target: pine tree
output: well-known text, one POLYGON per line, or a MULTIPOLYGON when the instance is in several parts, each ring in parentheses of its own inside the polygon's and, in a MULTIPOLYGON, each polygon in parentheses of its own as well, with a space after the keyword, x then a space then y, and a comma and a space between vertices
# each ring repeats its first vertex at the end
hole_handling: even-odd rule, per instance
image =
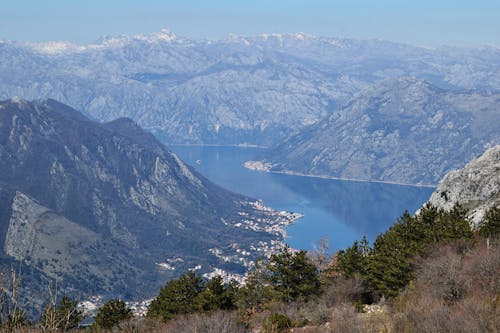
POLYGON ((200 310, 199 305, 195 300, 198 295, 204 290, 205 286, 201 277, 192 271, 190 271, 179 278, 170 281, 161 289, 159 294, 150 304, 147 315, 150 317, 160 318, 165 321, 172 319, 173 316, 177 314, 184 314, 197 312, 200 310))
POLYGON ((106 329, 110 329, 118 325, 120 322, 131 319, 133 316, 132 311, 126 305, 123 301, 116 299, 107 302, 99 309, 95 317, 95 321, 94 325, 100 328, 106 329))
POLYGON ((339 271, 345 278, 352 278, 356 274, 364 275, 366 270, 367 262, 367 258, 371 249, 365 236, 361 242, 355 241, 352 246, 347 248, 348 249, 338 251, 335 257, 336 259, 336 265, 335 269, 339 271))
POLYGON ((204 290, 198 294, 195 300, 200 310, 204 312, 210 312, 216 310, 230 310, 235 308, 236 295, 238 287, 238 283, 234 281, 228 284, 224 284, 221 276, 215 276, 207 282, 204 290))
POLYGON ((420 213, 413 217, 406 212, 387 232, 378 236, 368 257, 365 277, 371 289, 375 293, 389 297, 396 296, 401 288, 405 287, 412 280, 414 267, 414 258, 418 255, 424 255, 430 244, 461 239, 471 239, 472 231, 464 210, 458 205, 448 212, 428 204, 421 209, 420 213))
POLYGON ((500 208, 496 207, 492 207, 485 215, 484 220, 479 224, 478 229, 480 234, 484 237, 491 239, 491 238, 496 239, 500 236, 500 208))
POLYGON ((306 251, 300 251, 293 253, 287 245, 280 253, 271 255, 267 268, 269 272, 267 279, 283 301, 287 302, 299 299, 300 298, 306 300, 311 296, 317 294, 320 286, 318 270, 314 264, 308 259, 306 251))

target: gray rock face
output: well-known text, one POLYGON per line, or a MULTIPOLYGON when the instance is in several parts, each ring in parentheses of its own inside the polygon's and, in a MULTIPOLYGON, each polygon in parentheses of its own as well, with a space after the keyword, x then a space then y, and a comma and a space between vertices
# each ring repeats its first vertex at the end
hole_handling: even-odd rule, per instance
POLYGON ((492 207, 500 207, 500 145, 489 149, 482 155, 467 163, 464 168, 450 172, 441 180, 435 191, 430 197, 429 202, 434 206, 449 210, 458 202, 470 211, 469 216, 473 224, 476 225, 482 220, 486 212, 492 207))
POLYGON ((48 209, 35 203, 35 202, 25 195, 19 192, 17 192, 13 200, 12 207, 12 214, 10 219, 4 247, 5 253, 17 259, 25 258, 33 253, 36 233, 35 224, 39 219, 42 214, 48 211, 48 209))
MULTIPOLYGON (((144 131, 129 119, 120 119, 104 124, 93 122, 71 108, 52 100, 29 102, 18 98, 0 102, 0 266, 0 272, 16 260, 23 260, 32 274, 31 291, 44 279, 57 279, 62 292, 79 295, 101 294, 105 296, 126 298, 151 297, 166 280, 184 273, 188 269, 199 266, 198 273, 211 273, 216 270, 236 274, 244 273, 252 261, 264 254, 261 250, 267 245, 271 251, 283 241, 282 224, 291 222, 294 217, 268 210, 245 197, 227 191, 209 182, 169 151, 150 134, 144 131)), ((46 291, 46 286, 39 285, 42 293, 46 291)))
POLYGON ((63 216, 39 204, 33 199, 22 193, 17 192, 12 202, 12 214, 10 219, 4 247, 5 254, 24 262, 29 266, 34 266, 41 269, 41 274, 54 280, 62 279, 62 287, 68 287, 67 279, 73 277, 78 273, 78 280, 86 284, 90 281, 99 281, 101 290, 111 290, 120 288, 126 291, 128 280, 117 281, 116 279, 120 274, 120 269, 126 268, 130 274, 137 276, 144 276, 137 268, 130 264, 121 251, 98 233, 69 220, 63 216), (117 263, 121 263, 124 267, 117 267, 117 263))
POLYGON ((245 143, 271 145, 295 131, 318 121, 349 100, 353 95, 369 85, 383 79, 407 76, 419 77, 441 87, 468 89, 500 89, 500 50, 492 47, 472 49, 447 48, 429 49, 377 40, 360 41, 347 39, 318 37, 301 34, 268 34, 252 37, 233 37, 220 41, 184 39, 166 31, 146 36, 126 36, 105 38, 89 45, 77 45, 61 42, 26 44, 5 41, 0 43, 0 98, 20 96, 26 99, 53 98, 70 105, 101 121, 109 121, 122 117, 130 118, 168 143, 197 143, 234 144, 245 143))
POLYGON ((388 79, 362 91, 340 111, 292 136, 272 150, 263 158, 261 165, 272 171, 289 172, 350 179, 373 180, 415 184, 435 184, 451 169, 462 167, 464 163, 493 145, 500 143, 500 94, 483 92, 472 90, 446 90, 438 88, 427 82, 415 78, 388 79))

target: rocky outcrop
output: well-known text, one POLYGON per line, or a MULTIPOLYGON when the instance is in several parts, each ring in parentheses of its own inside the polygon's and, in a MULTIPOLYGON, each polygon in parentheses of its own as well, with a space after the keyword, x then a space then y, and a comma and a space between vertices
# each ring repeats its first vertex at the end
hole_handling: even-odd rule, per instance
POLYGON ((65 279, 78 276, 78 280, 82 282, 80 288, 95 292, 102 290, 111 290, 119 288, 123 291, 134 284, 126 278, 119 282, 114 279, 120 275, 120 270, 126 268, 132 276, 145 276, 137 268, 130 264, 113 242, 105 239, 100 234, 74 222, 39 204, 33 199, 23 193, 17 192, 12 202, 12 214, 10 219, 4 247, 5 254, 30 266, 38 268, 44 276, 56 280, 62 279, 62 286, 67 287, 65 279), (89 287, 89 281, 99 281, 100 286, 96 288, 89 287), (118 263, 124 266, 117 266, 118 263))
POLYGON ((7 234, 5 240, 4 250, 6 254, 18 259, 22 259, 32 255, 35 241, 36 232, 35 225, 40 218, 48 209, 38 204, 22 193, 17 192, 13 200, 12 207, 12 214, 9 222, 7 234))
POLYGON ((492 207, 500 207, 500 144, 489 149, 482 155, 469 162, 464 168, 449 172, 440 182, 435 191, 430 197, 429 202, 433 205, 449 211, 457 202, 469 210, 469 216, 473 225, 477 225, 483 218, 486 212, 492 207))

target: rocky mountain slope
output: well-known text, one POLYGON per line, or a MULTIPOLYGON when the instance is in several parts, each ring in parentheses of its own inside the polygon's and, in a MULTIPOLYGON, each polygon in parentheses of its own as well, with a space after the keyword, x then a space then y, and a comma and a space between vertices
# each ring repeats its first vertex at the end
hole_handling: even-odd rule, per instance
POLYGON ((464 163, 493 145, 500 143, 500 93, 474 90, 451 90, 439 88, 425 81, 415 78, 387 79, 362 91, 343 108, 325 119, 300 131, 267 153, 259 163, 246 163, 251 168, 349 179, 372 180, 414 184, 436 184, 449 170, 462 167, 464 163))
POLYGON ((150 35, 107 37, 88 45, 76 45, 64 42, 34 43, 0 42, 0 99, 18 95, 26 99, 53 98, 70 105, 101 121, 109 121, 122 117, 130 118, 168 143, 197 143, 236 144, 245 143, 271 145, 295 131, 318 121, 349 100, 355 93, 382 79, 406 76, 415 76, 441 87, 485 90, 500 89, 500 50, 493 47, 466 49, 448 47, 429 49, 377 40, 362 41, 337 38, 318 37, 302 34, 266 34, 252 37, 232 36, 224 40, 192 40, 180 37, 167 30, 150 35))
POLYGON ((91 121, 75 110, 53 100, 26 101, 17 98, 0 102, 0 269, 4 270, 19 259, 25 267, 27 294, 46 291, 48 281, 57 280, 62 293, 84 296, 97 294, 128 299, 153 295, 171 277, 180 275, 188 269, 195 269, 200 273, 224 272, 238 274, 244 273, 253 260, 280 245, 283 238, 281 225, 293 221, 293 214, 278 213, 264 207, 259 203, 217 187, 197 173, 128 118, 102 124, 91 121))
POLYGON ((486 212, 492 207, 500 207, 500 144, 489 149, 482 155, 467 163, 464 168, 450 172, 442 179, 429 200, 432 205, 449 210, 458 202, 470 211, 469 215, 473 224, 477 225, 483 218, 486 212))

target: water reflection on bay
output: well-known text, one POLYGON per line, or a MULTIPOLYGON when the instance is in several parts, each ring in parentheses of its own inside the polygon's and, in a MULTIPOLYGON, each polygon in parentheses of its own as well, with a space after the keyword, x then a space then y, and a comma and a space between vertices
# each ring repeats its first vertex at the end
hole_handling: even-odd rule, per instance
POLYGON ((292 247, 310 249, 322 238, 328 238, 332 251, 343 248, 364 235, 372 242, 379 233, 386 230, 407 209, 411 214, 428 199, 433 189, 391 184, 349 181, 257 172, 245 169, 242 165, 245 161, 254 159, 261 154, 262 150, 257 148, 225 147, 174 146, 170 148, 203 175, 217 184, 235 192, 263 200, 265 204, 279 210, 287 210, 303 213, 304 217, 295 224, 287 228, 288 242, 292 247))

